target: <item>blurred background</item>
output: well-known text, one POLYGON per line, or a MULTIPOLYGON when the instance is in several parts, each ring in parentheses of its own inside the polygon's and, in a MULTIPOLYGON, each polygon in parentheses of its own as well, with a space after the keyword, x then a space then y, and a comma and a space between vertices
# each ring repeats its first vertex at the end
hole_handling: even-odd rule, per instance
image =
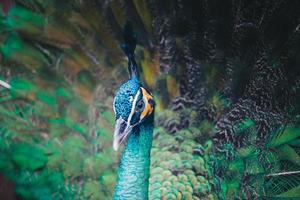
POLYGON ((296 0, 270 0, 260 1, 226 0, 222 1, 212 0, 64 0, 1 0, 0 39, 0 199, 50 200, 55 199, 85 199, 102 200, 111 199, 116 179, 117 167, 122 149, 117 152, 112 149, 113 129, 115 121, 112 106, 115 91, 127 78, 127 61, 120 48, 122 41, 122 29, 127 19, 132 23, 138 39, 136 58, 145 85, 155 96, 156 104, 154 140, 151 155, 151 173, 148 199, 182 200, 213 199, 300 199, 300 193, 300 29, 300 2, 296 0))

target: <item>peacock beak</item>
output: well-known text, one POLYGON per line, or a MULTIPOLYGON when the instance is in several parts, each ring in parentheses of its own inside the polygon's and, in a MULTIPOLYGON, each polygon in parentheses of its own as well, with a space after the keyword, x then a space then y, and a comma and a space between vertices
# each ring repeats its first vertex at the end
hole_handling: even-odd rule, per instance
POLYGON ((121 143, 126 139, 128 135, 131 131, 133 126, 132 126, 126 122, 126 121, 121 118, 120 118, 116 120, 116 123, 114 133, 113 147, 116 152, 121 143))

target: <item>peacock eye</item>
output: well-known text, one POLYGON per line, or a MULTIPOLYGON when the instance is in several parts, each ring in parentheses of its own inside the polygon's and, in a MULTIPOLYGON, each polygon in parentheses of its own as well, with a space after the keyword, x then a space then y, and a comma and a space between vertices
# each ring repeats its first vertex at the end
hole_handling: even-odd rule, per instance
POLYGON ((140 112, 143 111, 144 107, 144 103, 142 99, 141 100, 137 102, 136 107, 136 112, 140 112))

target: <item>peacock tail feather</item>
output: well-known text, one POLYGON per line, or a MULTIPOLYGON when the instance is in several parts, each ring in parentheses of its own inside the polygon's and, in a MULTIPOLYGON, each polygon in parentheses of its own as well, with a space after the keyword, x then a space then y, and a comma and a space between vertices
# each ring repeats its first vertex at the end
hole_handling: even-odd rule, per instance
POLYGON ((126 78, 127 62, 120 47, 122 41, 122 28, 127 20, 131 21, 137 34, 136 57, 144 84, 153 91, 156 103, 156 116, 151 155, 149 199, 300 199, 300 129, 299 125, 300 79, 299 63, 300 41, 299 15, 300 5, 297 0, 238 1, 234 0, 217 1, 145 0, 123 1, 115 0, 107 1, 5 0, 0 3, 0 173, 13 183, 14 195, 22 199, 92 199, 99 200, 111 199, 116 181, 116 170, 120 154, 112 149, 112 134, 115 121, 112 107, 114 91, 126 78))

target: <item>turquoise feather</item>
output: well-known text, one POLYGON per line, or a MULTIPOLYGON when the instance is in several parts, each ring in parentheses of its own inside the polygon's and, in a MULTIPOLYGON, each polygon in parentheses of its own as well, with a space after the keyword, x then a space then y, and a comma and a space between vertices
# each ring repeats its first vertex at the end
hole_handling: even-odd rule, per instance
POLYGON ((150 153, 152 144, 153 126, 154 117, 153 113, 151 117, 150 115, 145 121, 135 128, 132 131, 129 136, 127 144, 124 151, 120 162, 118 175, 118 179, 113 199, 116 200, 148 200, 148 192, 150 169, 150 153))

